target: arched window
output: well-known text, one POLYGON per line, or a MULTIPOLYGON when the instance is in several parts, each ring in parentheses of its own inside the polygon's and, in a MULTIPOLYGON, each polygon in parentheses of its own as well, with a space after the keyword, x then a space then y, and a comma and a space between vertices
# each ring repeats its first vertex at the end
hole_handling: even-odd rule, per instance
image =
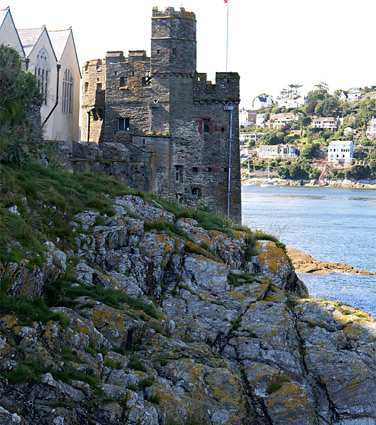
POLYGON ((44 104, 47 105, 48 97, 48 92, 50 81, 51 65, 49 56, 47 51, 44 47, 38 52, 35 64, 35 74, 37 78, 38 82, 38 87, 42 95, 44 100, 44 104))
POLYGON ((63 81, 62 104, 62 110, 64 114, 71 114, 73 111, 73 73, 71 69, 72 68, 67 68, 64 72, 63 81))

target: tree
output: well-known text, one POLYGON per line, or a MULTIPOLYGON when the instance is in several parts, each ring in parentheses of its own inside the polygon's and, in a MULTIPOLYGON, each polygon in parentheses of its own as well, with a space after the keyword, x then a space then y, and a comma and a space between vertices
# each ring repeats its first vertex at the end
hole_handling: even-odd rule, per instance
POLYGON ((340 111, 340 104, 338 98, 334 96, 329 96, 326 98, 318 103, 315 109, 315 114, 322 117, 336 117, 339 115, 340 111))
POLYGON ((278 130, 273 130, 263 135, 260 139, 260 144, 267 145, 273 145, 282 144, 284 140, 286 133, 277 129, 278 130))
POLYGON ((41 137, 40 126, 40 107, 42 103, 42 96, 39 91, 36 78, 33 74, 22 70, 22 62, 17 52, 11 48, 0 44, 0 139, 2 146, 3 153, 2 157, 6 160, 17 163, 22 166, 27 163, 27 155, 24 148, 26 138, 31 139, 33 134, 37 138, 41 137))
POLYGON ((311 143, 313 144, 308 144, 304 146, 302 150, 299 158, 302 159, 306 159, 311 160, 315 158, 319 158, 320 151, 320 147, 319 143, 311 143))
POLYGON ((309 177, 309 172, 310 168, 308 164, 307 164, 303 162, 297 161, 292 164, 289 168, 290 177, 293 179, 308 179, 309 177))
POLYGON ((0 132, 6 125, 12 131, 27 129, 27 116, 33 108, 40 108, 42 101, 42 97, 37 86, 37 81, 35 76, 29 72, 22 71, 22 63, 18 54, 14 49, 1 45, 0 48, 0 73, 1 77, 0 82, 0 132))
POLYGON ((314 115, 315 109, 318 103, 318 102, 315 98, 308 103, 308 104, 305 109, 306 114, 309 115, 314 115))
POLYGON ((298 119, 298 126, 300 127, 301 131, 300 136, 302 137, 303 132, 304 128, 308 127, 311 123, 311 118, 305 115, 300 115, 298 119))
POLYGON ((329 90, 329 85, 326 83, 322 81, 321 81, 314 86, 317 90, 324 90, 322 91, 328 92, 329 90))

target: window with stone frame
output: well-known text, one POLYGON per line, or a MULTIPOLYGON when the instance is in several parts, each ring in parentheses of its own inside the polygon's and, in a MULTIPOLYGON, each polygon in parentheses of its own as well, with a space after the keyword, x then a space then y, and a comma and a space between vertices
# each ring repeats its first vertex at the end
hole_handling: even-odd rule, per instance
POLYGON ((50 59, 47 51, 44 47, 38 52, 35 64, 35 75, 37 78, 37 82, 38 88, 43 97, 43 102, 46 106, 48 101, 48 93, 50 81, 51 65, 50 59))
POLYGON ((201 196, 201 189, 198 187, 192 187, 190 191, 191 197, 193 197, 200 198, 201 196))
POLYGON ((74 84, 72 68, 68 67, 64 72, 63 79, 62 106, 62 110, 64 114, 72 114, 73 112, 73 82, 74 84))
POLYGON ((179 165, 175 165, 175 180, 177 183, 181 183, 182 182, 182 178, 183 166, 179 165))
POLYGON ((210 133, 210 119, 203 119, 203 123, 202 125, 203 129, 203 133, 210 133))
POLYGON ((130 127, 130 118, 128 117, 119 117, 118 120, 118 131, 120 132, 124 132, 129 131, 130 127))

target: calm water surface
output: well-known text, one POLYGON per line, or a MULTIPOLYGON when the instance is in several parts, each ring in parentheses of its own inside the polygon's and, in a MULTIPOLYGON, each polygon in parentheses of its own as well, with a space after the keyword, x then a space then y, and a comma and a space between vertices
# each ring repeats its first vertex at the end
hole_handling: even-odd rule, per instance
MULTIPOLYGON (((285 244, 299 249, 318 260, 345 263, 357 268, 376 271, 376 190, 328 188, 290 187, 272 186, 264 187, 248 185, 242 187, 242 203, 243 223, 253 229, 261 229, 276 236, 285 244)), ((376 276, 355 276, 335 274, 327 275, 298 274, 300 278, 306 283, 312 296, 330 298, 360 308, 376 317, 376 276)))

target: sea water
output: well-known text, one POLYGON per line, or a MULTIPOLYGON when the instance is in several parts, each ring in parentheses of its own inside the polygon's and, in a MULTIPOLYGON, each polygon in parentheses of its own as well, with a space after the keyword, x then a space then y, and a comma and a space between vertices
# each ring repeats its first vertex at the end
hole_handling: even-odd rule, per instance
MULTIPOLYGON (((358 269, 364 269, 376 272, 376 189, 355 189, 316 187, 274 186, 262 187, 254 185, 242 186, 242 205, 243 223, 252 229, 261 229, 278 237, 280 241, 289 246, 299 249, 320 261, 346 263, 358 269)), ((311 296, 336 300, 352 306, 360 308, 376 317, 376 276, 345 275, 336 273, 328 275, 316 275, 299 273, 300 279, 304 281, 308 288, 311 296)))

